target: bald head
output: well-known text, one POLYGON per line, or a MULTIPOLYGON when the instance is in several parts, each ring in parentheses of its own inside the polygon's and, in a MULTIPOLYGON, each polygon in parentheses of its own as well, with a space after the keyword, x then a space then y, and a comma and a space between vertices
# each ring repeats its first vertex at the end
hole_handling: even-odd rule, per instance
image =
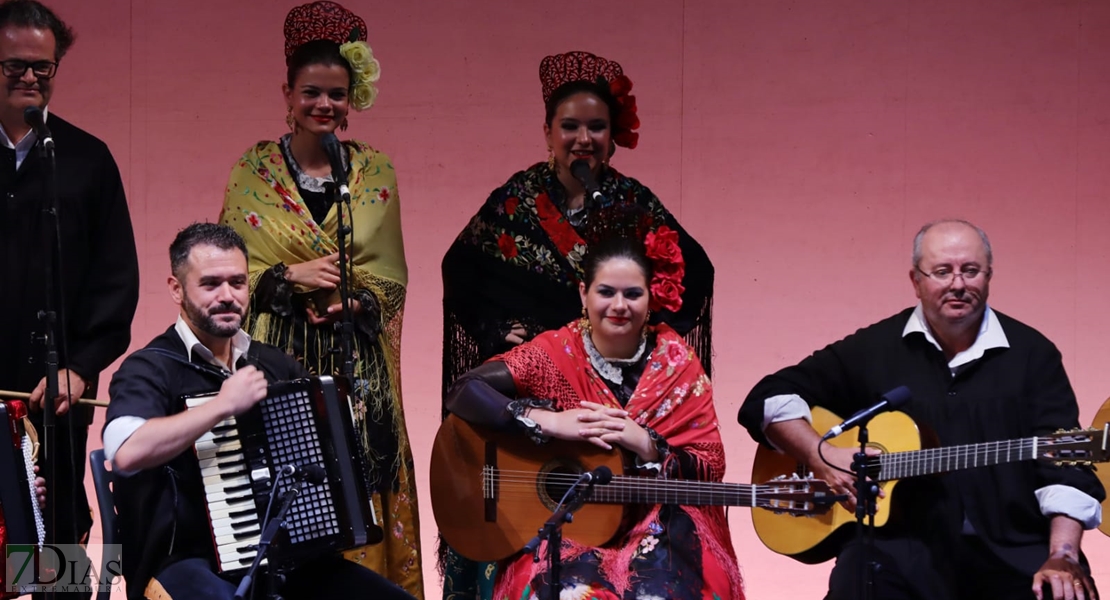
POLYGON ((991 244, 985 231, 966 220, 958 219, 945 219, 928 223, 919 230, 913 241, 912 262, 912 267, 920 267, 923 254, 923 245, 926 235, 935 228, 941 228, 936 232, 947 234, 968 230, 972 230, 980 240, 985 257, 985 267, 989 269, 993 264, 993 254, 991 244))

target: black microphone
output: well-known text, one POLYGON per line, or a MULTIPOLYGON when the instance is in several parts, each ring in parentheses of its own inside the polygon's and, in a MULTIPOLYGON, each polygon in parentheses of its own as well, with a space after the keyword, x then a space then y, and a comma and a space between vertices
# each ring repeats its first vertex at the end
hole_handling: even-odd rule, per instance
POLYGON ((342 155, 340 143, 334 133, 327 133, 322 138, 322 144, 325 151, 328 156, 331 167, 333 180, 339 191, 341 201, 349 203, 351 198, 348 183, 347 173, 343 165, 342 155))
POLYGON ((882 395, 880 401, 874 405, 858 412, 840 424, 832 428, 822 437, 823 441, 837 436, 849 429, 869 420, 879 413, 896 410, 911 400, 912 394, 909 388, 905 386, 900 386, 882 395))
POLYGON ((597 202, 604 202, 605 198, 601 193, 598 185, 589 166, 589 162, 584 159, 575 159, 570 166, 570 171, 573 177, 582 184, 585 189, 587 197, 597 202))
POLYGON ((287 464, 281 470, 281 474, 286 477, 291 476, 298 480, 303 480, 310 484, 317 485, 322 484, 326 476, 326 472, 324 468, 317 464, 309 464, 295 465, 287 464))
POLYGON ((613 474, 609 467, 602 465, 590 471, 586 472, 581 475, 581 480, 586 483, 598 484, 603 485, 607 484, 611 481, 613 474))
POLYGON ((27 106, 24 111, 24 120, 27 125, 33 129, 44 148, 52 151, 54 147, 54 141, 51 133, 45 123, 43 112, 38 106, 27 106))

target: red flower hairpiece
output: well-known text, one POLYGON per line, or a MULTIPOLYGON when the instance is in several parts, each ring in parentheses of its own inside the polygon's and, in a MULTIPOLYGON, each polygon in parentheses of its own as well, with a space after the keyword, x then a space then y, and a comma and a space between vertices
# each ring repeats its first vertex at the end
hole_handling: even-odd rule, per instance
POLYGON ((617 63, 584 51, 573 51, 562 54, 545 57, 540 65, 539 73, 542 86, 543 99, 545 104, 549 102, 554 92, 561 86, 574 81, 584 81, 593 82, 603 87, 607 86, 617 103, 614 112, 616 116, 615 122, 611 124, 613 143, 632 150, 637 146, 639 134, 634 131, 640 127, 635 99, 630 93, 632 82, 623 72, 622 67, 617 63))
POLYGON ((639 135, 635 130, 641 125, 637 115, 637 109, 635 96, 630 94, 632 83, 626 75, 620 75, 609 82, 610 91, 613 95, 617 103, 616 117, 615 122, 611 124, 613 141, 616 145, 632 149, 637 146, 639 135))
POLYGON ((647 234, 645 241, 646 257, 652 261, 653 276, 649 286, 651 298, 649 307, 653 310, 666 310, 676 313, 682 306, 682 294, 685 290, 682 284, 685 270, 685 264, 679 244, 679 237, 677 232, 664 225, 647 234))

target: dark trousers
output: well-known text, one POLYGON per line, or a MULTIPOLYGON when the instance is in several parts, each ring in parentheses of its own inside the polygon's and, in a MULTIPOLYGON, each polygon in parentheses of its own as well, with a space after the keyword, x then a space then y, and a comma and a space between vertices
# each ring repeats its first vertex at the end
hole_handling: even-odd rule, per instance
MULTIPOLYGON (((1032 599, 1032 575, 1021 572, 1001 559, 976 536, 966 535, 942 554, 931 552, 923 542, 913 538, 877 539, 871 561, 878 563, 870 598, 875 600, 978 600, 983 598, 1032 599)), ((863 553, 861 547, 853 542, 842 551, 830 576, 829 592, 825 600, 860 600, 866 597, 860 581, 859 567, 863 553)), ((1045 598, 1052 598, 1050 589, 1045 598)))
MULTIPOLYGON (((55 518, 51 527, 50 515, 44 515, 49 536, 52 529, 55 544, 75 544, 86 542, 92 523, 89 505, 84 485, 85 467, 87 461, 86 446, 92 408, 79 405, 55 420, 54 434, 55 442, 55 463, 52 470, 45 460, 45 430, 42 419, 42 412, 31 412, 31 419, 40 436, 39 473, 47 482, 47 498, 55 507, 55 518), (71 423, 73 436, 70 440, 69 427, 71 423)), ((91 597, 91 593, 75 592, 55 593, 57 600, 85 600, 91 597)), ((46 597, 42 593, 32 596, 37 600, 46 597)))
MULTIPOLYGON (((345 600, 351 598, 371 598, 385 600, 413 600, 412 596, 398 586, 377 573, 337 556, 329 556, 299 567, 288 575, 286 583, 278 590, 285 600, 345 600)), ((176 562, 163 570, 155 578, 173 600, 205 599, 212 600, 233 600, 237 585, 223 579, 213 572, 211 567, 205 559, 193 558, 176 562)), ((253 592, 248 598, 265 599, 267 577, 263 574, 256 582, 253 592)))

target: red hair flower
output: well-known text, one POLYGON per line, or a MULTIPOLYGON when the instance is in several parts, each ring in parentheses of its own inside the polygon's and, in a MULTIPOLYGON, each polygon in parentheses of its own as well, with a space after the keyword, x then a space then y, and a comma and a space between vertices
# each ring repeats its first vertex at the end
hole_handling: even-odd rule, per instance
POLYGON ((649 307, 653 310, 667 310, 675 313, 681 308, 682 302, 681 294, 685 291, 682 282, 684 276, 685 264, 679 244, 679 238, 677 232, 664 225, 653 231, 648 233, 645 239, 646 257, 652 261, 653 275, 650 285, 651 302, 649 307))
POLYGON ((613 142, 617 145, 631 149, 635 148, 638 142, 639 135, 634 130, 639 128, 640 124, 638 117, 635 96, 631 95, 632 83, 630 79, 623 74, 612 79, 609 84, 610 90, 617 103, 616 118, 612 126, 613 142))

